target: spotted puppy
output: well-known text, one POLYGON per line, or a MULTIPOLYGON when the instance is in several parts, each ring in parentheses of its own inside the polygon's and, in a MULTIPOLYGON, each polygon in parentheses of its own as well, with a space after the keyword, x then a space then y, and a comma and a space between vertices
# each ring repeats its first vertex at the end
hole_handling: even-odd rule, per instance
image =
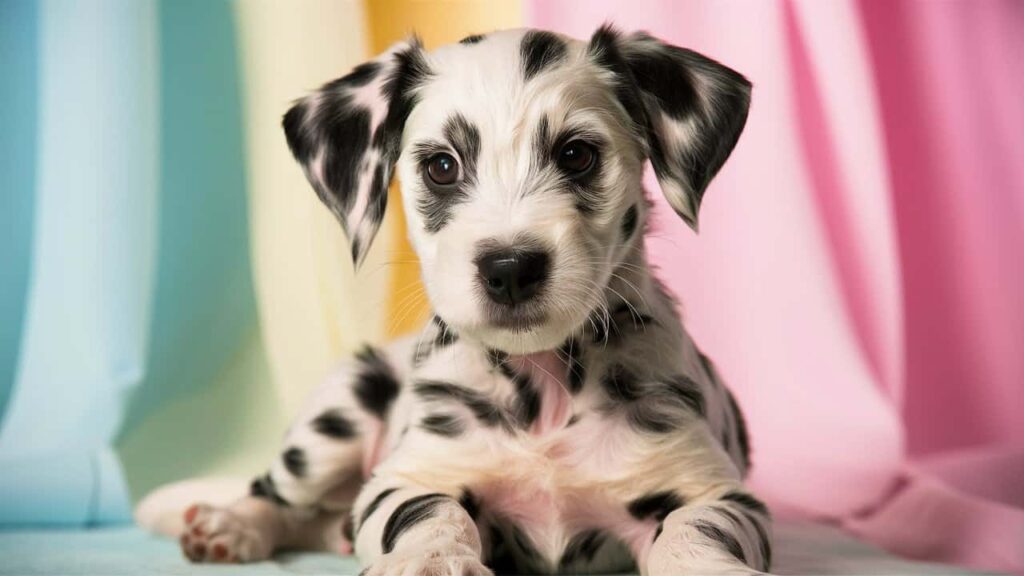
POLYGON ((673 299, 650 271, 642 235, 650 208, 641 184, 645 160, 651 159, 661 190, 680 217, 695 229, 703 193, 736 144, 747 116, 751 86, 742 75, 708 58, 640 33, 626 35, 604 26, 586 42, 532 29, 471 37, 428 53, 415 41, 400 44, 295 104, 283 119, 288 143, 318 195, 347 231, 356 264, 363 260, 385 213, 387 190, 397 166, 408 227, 435 315, 420 337, 383 348, 366 347, 322 384, 287 435, 283 453, 252 485, 250 495, 223 509, 197 504, 186 511, 185 553, 194 560, 260 561, 281 548, 354 548, 370 575, 475 575, 503 573, 592 573, 635 569, 648 576, 767 570, 771 560, 769 512, 741 483, 749 466, 747 433, 736 401, 682 326, 673 299))

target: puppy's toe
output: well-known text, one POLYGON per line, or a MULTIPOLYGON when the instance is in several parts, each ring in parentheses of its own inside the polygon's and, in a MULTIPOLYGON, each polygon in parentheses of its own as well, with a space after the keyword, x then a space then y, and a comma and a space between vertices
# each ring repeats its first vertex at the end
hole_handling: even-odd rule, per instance
POLYGON ((364 571, 365 576, 494 576, 492 571, 486 567, 478 556, 465 546, 459 545, 442 545, 428 549, 397 550, 382 556, 372 565, 364 571))
POLYGON ((239 516, 225 509, 220 509, 199 503, 185 510, 186 529, 180 538, 181 547, 185 557, 194 562, 230 563, 259 561, 269 557, 271 551, 257 526, 252 526, 247 519, 239 516))

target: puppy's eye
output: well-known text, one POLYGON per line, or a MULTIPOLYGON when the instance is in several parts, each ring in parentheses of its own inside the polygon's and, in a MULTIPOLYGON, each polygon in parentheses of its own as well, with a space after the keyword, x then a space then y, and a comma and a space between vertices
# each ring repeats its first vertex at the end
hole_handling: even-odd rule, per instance
POLYGON ((438 185, 450 185, 456 182, 458 178, 459 168, 458 163, 454 157, 446 153, 438 153, 430 158, 427 165, 427 174, 431 181, 438 185))
POLYGON ((560 168, 571 175, 576 176, 584 174, 593 166, 596 156, 596 151, 593 146, 580 140, 574 140, 565 144, 558 153, 557 163, 560 168))

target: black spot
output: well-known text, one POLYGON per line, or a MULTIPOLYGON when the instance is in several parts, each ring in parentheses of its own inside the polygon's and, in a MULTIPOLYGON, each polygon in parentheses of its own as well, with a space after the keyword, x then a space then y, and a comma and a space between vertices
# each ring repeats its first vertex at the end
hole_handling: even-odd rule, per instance
POLYGON ((518 423, 521 428, 525 429, 530 427, 539 415, 541 407, 541 402, 540 395, 527 376, 520 374, 516 374, 513 381, 516 391, 516 398, 515 405, 513 409, 518 423))
POLYGON ((655 531, 652 542, 653 541, 657 541, 657 540, 661 535, 663 531, 664 527, 664 522, 660 520, 655 531))
POLYGON ((670 46, 658 42, 649 44, 656 49, 632 50, 625 50, 622 54, 625 61, 640 89, 654 97, 660 110, 675 120, 682 120, 698 109, 699 101, 693 77, 688 67, 673 52, 670 46))
POLYGON ((541 117, 538 123, 537 131, 534 137, 534 148, 536 161, 538 166, 544 166, 552 159, 552 149, 553 143, 550 131, 550 122, 546 115, 541 117))
POLYGON ((761 555, 764 561, 764 564, 761 569, 766 572, 770 569, 772 562, 772 548, 770 540, 766 530, 759 519, 749 515, 748 518, 755 529, 757 533, 761 555))
POLYGON ((464 180, 475 184, 477 175, 477 164, 481 148, 481 139, 479 129, 461 114, 456 113, 447 120, 443 128, 444 134, 446 139, 459 155, 464 173, 464 180))
POLYGON ((390 165, 394 164, 400 154, 401 134, 405 121, 417 102, 412 90, 422 84, 433 75, 425 59, 420 41, 414 38, 410 47, 393 55, 394 68, 382 90, 389 103, 387 115, 374 134, 373 141, 374 146, 380 149, 390 165))
POLYGON ((444 348, 453 344, 458 341, 458 334, 453 330, 438 316, 434 315, 432 321, 435 330, 433 338, 430 342, 423 340, 418 341, 414 352, 413 361, 413 366, 418 367, 437 350, 444 348))
POLYGON ((294 476, 300 478, 305 476, 307 469, 307 460, 304 451, 295 447, 293 447, 286 450, 282 455, 282 459, 286 469, 294 476))
MULTIPOLYGON (((657 146, 658 162, 651 161, 659 178, 669 177, 684 182, 695 205, 699 206, 705 189, 731 152, 746 122, 750 95, 750 83, 742 75, 696 52, 666 44, 644 33, 630 35, 626 42, 620 44, 621 55, 639 90, 645 94, 658 112, 678 121, 687 120, 695 123, 697 137, 670 145, 660 141, 657 146), (678 157, 666 162, 664 148, 679 150, 678 157), (698 83, 707 86, 712 93, 701 99, 697 89, 698 83)), ((671 134, 651 132, 652 141, 678 137, 671 134)))
POLYGON ((569 338, 562 346, 560 351, 563 356, 562 360, 566 362, 569 389, 572 394, 578 394, 583 388, 585 377, 585 370, 583 362, 583 346, 574 338, 569 338))
POLYGON ((567 47, 564 41, 554 34, 546 31, 531 30, 524 35, 521 44, 521 57, 523 64, 525 80, 528 80, 546 68, 556 64, 565 59, 567 52, 567 47))
POLYGON ((347 225, 343 217, 349 213, 355 202, 360 165, 370 144, 370 112, 364 108, 352 106, 349 97, 339 92, 329 84, 323 88, 320 104, 314 109, 304 103, 297 104, 286 113, 283 123, 289 146, 296 159, 308 167, 322 150, 323 158, 323 187, 314 181, 315 190, 322 201, 328 206, 333 208, 343 227, 347 225))
MULTIPOLYGON (((772 553, 766 530, 761 524, 760 520, 744 508, 741 513, 754 528, 757 539, 757 544, 759 548, 764 565, 763 569, 767 570, 770 565, 772 553)), ((717 507, 717 511, 724 516, 739 530, 747 532, 747 528, 737 515, 727 508, 721 507, 717 507)))
POLYGON ((750 468, 750 450, 748 433, 744 417, 732 393, 727 391, 726 393, 730 408, 734 417, 736 437, 739 447, 742 460, 743 469, 746 470, 750 468))
POLYGON ((706 415, 705 400, 699 385, 692 379, 684 375, 678 375, 665 382, 665 389, 686 407, 702 417, 706 415))
POLYGON ((399 393, 399 384, 391 366, 378 350, 370 346, 365 346, 356 356, 359 366, 359 371, 353 391, 359 403, 366 411, 382 420, 386 417, 388 410, 399 393))
POLYGON ((541 554, 536 548, 520 527, 516 525, 512 525, 511 529, 512 541, 520 553, 527 558, 540 558, 541 554))
POLYGON ((365 85, 372 81, 379 73, 381 69, 381 64, 377 62, 368 62, 358 66, 350 73, 342 79, 342 84, 352 87, 357 87, 365 85))
POLYGON ((670 513, 684 504, 683 499, 675 493, 667 491, 650 494, 632 501, 628 504, 627 508, 630 514, 635 518, 640 520, 652 518, 659 521, 663 521, 670 513))
POLYGON ((268 473, 253 480, 250 486, 250 495, 268 500, 280 506, 290 506, 290 503, 281 496, 278 492, 275 484, 270 474, 268 473))
POLYGON ((636 429, 657 434, 666 434, 676 429, 681 421, 678 414, 658 406, 656 402, 641 402, 628 407, 627 416, 628 422, 636 429))
POLYGON ((465 425, 459 417, 451 414, 433 414, 425 417, 420 423, 420 427, 427 432, 444 437, 452 438, 461 435, 465 430, 465 425))
POLYGON ((386 554, 392 551, 399 537, 406 531, 418 523, 431 517, 439 506, 451 498, 448 496, 436 493, 418 496, 410 499, 399 505, 387 520, 382 535, 382 551, 386 554))
POLYGON ((744 492, 733 491, 721 496, 721 500, 735 503, 755 513, 768 517, 770 514, 766 505, 754 496, 744 492))
POLYGON ((469 45, 478 43, 485 39, 485 35, 478 34, 474 34, 465 37, 459 41, 460 44, 469 45))
POLYGON ((576 424, 580 421, 581 417, 581 416, 577 414, 573 414, 570 418, 567 423, 567 427, 572 426, 576 424))
POLYGON ((433 321, 437 327, 437 332, 434 341, 435 347, 447 347, 458 341, 458 334, 448 326, 440 317, 435 315, 433 317, 433 321))
POLYGON ((614 73, 615 77, 614 89, 616 96, 637 128, 645 134, 650 133, 650 122, 635 81, 619 48, 619 33, 609 24, 605 24, 592 35, 588 45, 588 53, 592 60, 600 66, 614 73))
POLYGON ((627 210, 622 220, 621 228, 622 230, 624 240, 629 240, 633 235, 636 230, 638 221, 638 212, 636 206, 632 205, 627 210))
POLYGON ((311 424, 313 429, 320 434, 337 439, 350 439, 356 437, 356 429, 353 422, 341 414, 338 409, 329 409, 321 414, 313 420, 311 424))
POLYGON ((697 521, 691 525, 702 534, 720 545, 728 552, 742 562, 746 563, 745 555, 740 544, 734 535, 706 521, 697 521))
POLYGON ((487 566, 493 570, 497 574, 514 574, 520 572, 521 570, 511 549, 501 530, 496 526, 492 524, 488 530, 490 543, 487 555, 487 566))
POLYGON ((454 401, 466 406, 482 424, 489 427, 499 425, 511 429, 504 415, 498 407, 479 392, 448 382, 432 380, 423 380, 417 382, 414 387, 415 393, 425 400, 454 401))
POLYGON ((567 545, 562 555, 559 565, 563 568, 567 567, 581 560, 585 562, 591 562, 605 540, 603 533, 597 530, 588 530, 574 535, 567 545))
POLYGON ((433 141, 417 143, 413 148, 413 156, 419 164, 423 173, 422 181, 426 189, 417 198, 417 209, 423 218, 425 231, 436 233, 446 226, 451 218, 454 207, 468 199, 470 190, 476 183, 477 163, 481 147, 481 140, 478 128, 460 114, 454 114, 445 122, 444 131, 447 144, 433 141), (449 149, 454 149, 460 159, 462 178, 454 184, 441 186, 433 182, 426 174, 426 165, 433 156, 439 153, 447 153, 449 149))
POLYGON ((502 351, 494 349, 487 349, 487 359, 493 369, 497 369, 500 373, 510 380, 514 379, 517 372, 508 365, 508 354, 502 351))
POLYGON ((397 488, 388 488, 379 493, 367 506, 360 515, 358 526, 360 530, 370 516, 376 511, 386 498, 398 490, 397 488))
POLYGON ((458 503, 462 506, 462 507, 474 521, 478 518, 480 510, 479 502, 473 493, 469 489, 464 489, 458 503))
POLYGON ((387 201, 387 189, 390 183, 391 167, 383 164, 379 164, 374 172, 374 177, 371 184, 369 201, 364 216, 368 221, 375 225, 379 225, 382 221, 385 213, 387 201))
MULTIPOLYGON (((762 522, 772 516, 764 502, 745 492, 732 491, 722 496, 721 500, 736 504, 739 508, 740 513, 750 522, 757 534, 758 546, 761 550, 761 558, 764 559, 765 565, 762 569, 767 571, 771 566, 771 542, 768 537, 768 533, 762 522)), ((720 507, 720 511, 730 518, 736 526, 743 527, 730 510, 720 507)))
POLYGON ((623 402, 632 402, 640 399, 642 390, 637 376, 620 364, 616 364, 611 366, 603 378, 602 383, 607 395, 614 401, 623 402))
POLYGON ((359 257, 362 252, 362 241, 360 236, 351 236, 350 246, 351 256, 354 262, 358 261, 359 257))
POLYGON ((629 423, 638 429, 660 434, 671 432, 687 421, 688 417, 691 412, 703 417, 704 411, 704 398, 697 384, 686 376, 677 376, 666 381, 657 381, 646 384, 642 399, 627 407, 629 423))

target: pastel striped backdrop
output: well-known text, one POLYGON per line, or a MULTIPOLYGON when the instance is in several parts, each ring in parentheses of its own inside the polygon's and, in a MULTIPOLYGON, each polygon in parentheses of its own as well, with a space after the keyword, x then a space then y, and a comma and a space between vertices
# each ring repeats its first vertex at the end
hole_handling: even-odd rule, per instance
POLYGON ((363 340, 379 341, 416 328, 426 313, 397 200, 361 273, 353 275, 345 240, 287 152, 278 122, 292 100, 416 30, 429 47, 493 29, 532 25, 584 37, 604 21, 644 29, 722 60, 749 75, 755 86, 753 110, 743 139, 707 196, 700 238, 678 225, 655 192, 656 230, 648 245, 668 284, 685 302, 688 326, 720 365, 749 414, 757 460, 752 483, 780 511, 830 519, 899 553, 993 569, 1024 572, 1024 421, 1018 416, 1024 401, 1024 267, 1018 250, 1024 243, 1024 107, 1024 11, 1015 0, 914 1, 528 0, 2 0, 0 4, 0 429, 0 524, 86 525, 129 520, 131 501, 162 482, 195 475, 251 475, 271 459, 291 414, 332 363, 363 340))
POLYGON ((335 361, 359 342, 407 332, 423 321, 424 301, 406 298, 417 280, 415 265, 386 263, 410 260, 399 209, 392 209, 373 254, 356 282, 338 225, 322 207, 287 152, 279 121, 291 101, 416 30, 431 46, 477 31, 522 25, 519 2, 434 2, 293 1, 15 0, 0 3, 4 70, 2 154, 4 185, 0 215, 5 236, 0 301, 0 523, 85 524, 129 519, 129 500, 168 480, 199 474, 248 474, 265 465, 289 416, 335 361))

